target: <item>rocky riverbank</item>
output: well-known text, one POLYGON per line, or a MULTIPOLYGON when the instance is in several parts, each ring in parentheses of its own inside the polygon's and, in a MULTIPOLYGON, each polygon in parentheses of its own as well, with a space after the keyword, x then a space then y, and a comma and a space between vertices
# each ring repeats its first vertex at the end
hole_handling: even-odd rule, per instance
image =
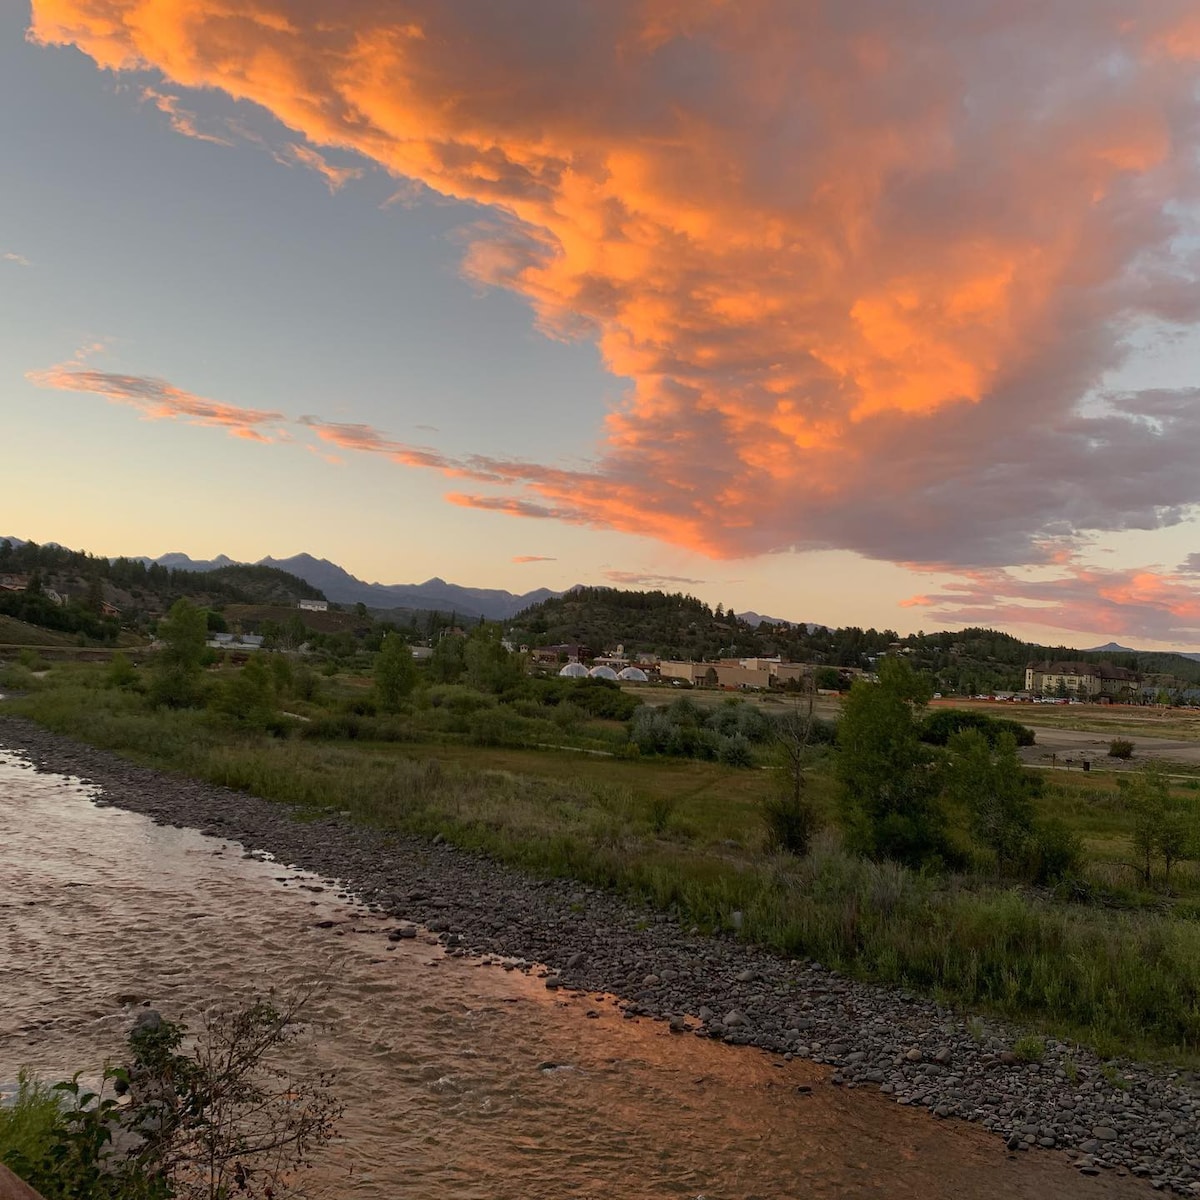
POLYGON ((520 960, 545 974, 546 987, 608 992, 619 996, 626 1017, 669 1020, 673 1030, 827 1063, 830 1086, 873 1087, 902 1104, 927 1108, 935 1117, 973 1120, 1003 1138, 1013 1152, 1038 1148, 1068 1150, 1083 1173, 1127 1172, 1185 1195, 1200 1195, 1200 1096, 1193 1078, 1146 1067, 1102 1062, 1079 1048, 1049 1040, 1041 1062, 1024 1062, 1012 1050, 1019 1033, 996 1022, 971 1021, 922 999, 849 981, 810 961, 784 960, 730 938, 712 938, 683 930, 666 915, 636 909, 601 891, 569 881, 538 881, 446 844, 405 839, 335 818, 309 822, 293 821, 285 807, 252 796, 149 770, 50 733, 27 721, 0 716, 0 747, 21 752, 40 769, 80 777, 100 789, 99 802, 137 811, 161 823, 190 826, 329 877, 397 919, 396 939, 421 925, 440 935, 452 954, 494 954, 520 960))

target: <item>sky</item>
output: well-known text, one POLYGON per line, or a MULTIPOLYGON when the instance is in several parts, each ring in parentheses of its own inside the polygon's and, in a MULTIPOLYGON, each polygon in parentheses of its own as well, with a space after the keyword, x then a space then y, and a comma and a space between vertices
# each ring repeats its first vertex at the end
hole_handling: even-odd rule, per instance
POLYGON ((664 588, 785 618, 913 631, 983 624, 1049 643, 1200 649, 1200 9, 1183 0, 553 0, 36 0, 0 12, 0 533, 104 553, 327 557, 372 582, 449 581, 518 591, 583 583, 664 588))

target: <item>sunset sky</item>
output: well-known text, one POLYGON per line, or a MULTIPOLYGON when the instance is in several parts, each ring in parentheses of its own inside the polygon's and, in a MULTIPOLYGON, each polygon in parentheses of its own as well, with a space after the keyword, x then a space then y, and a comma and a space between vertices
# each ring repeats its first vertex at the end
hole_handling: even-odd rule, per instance
POLYGON ((1200 15, 1193 0, 361 0, 38 0, 0 10, 0 532, 105 553, 328 557, 366 580, 414 583, 430 576, 517 591, 582 583, 658 586, 793 619, 916 630, 984 623, 1040 640, 1200 649, 1200 15))

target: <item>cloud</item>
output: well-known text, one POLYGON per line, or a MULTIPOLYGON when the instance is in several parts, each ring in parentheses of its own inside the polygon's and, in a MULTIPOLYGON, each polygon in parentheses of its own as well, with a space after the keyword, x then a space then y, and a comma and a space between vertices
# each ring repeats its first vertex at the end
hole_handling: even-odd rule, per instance
POLYGON ((195 112, 180 107, 180 97, 164 93, 145 85, 141 90, 140 97, 142 101, 152 103, 161 112, 167 115, 171 129, 184 136, 194 139, 228 147, 234 144, 226 138, 202 131, 198 126, 195 112))
POLYGON ((1187 559, 1176 568, 1176 573, 1182 575, 1200 575, 1200 552, 1194 552, 1188 555, 1187 559))
POLYGON ((526 564, 546 562, 554 562, 558 559, 552 556, 532 555, 519 555, 514 557, 510 560, 516 564, 526 564))
POLYGON ((315 150, 299 143, 289 143, 282 152, 275 153, 276 160, 286 165, 300 165, 316 172, 323 177, 331 194, 336 193, 349 181, 363 177, 364 169, 356 167, 340 167, 331 163, 315 150))
POLYGON ((32 265, 29 259, 18 253, 10 251, 0 252, 0 260, 11 262, 22 267, 29 267, 32 265))
POLYGON ((606 570, 601 573, 605 578, 612 582, 625 585, 636 585, 656 587, 675 584, 692 586, 705 584, 705 580, 657 574, 617 570, 606 570))
POLYGON ((279 441, 283 437, 280 427, 286 419, 281 413, 244 408, 209 400, 178 388, 164 380, 145 376, 122 374, 91 369, 81 365, 81 353, 76 359, 44 370, 27 372, 25 377, 37 386, 100 395, 110 402, 135 408, 148 420, 179 419, 193 425, 225 428, 232 436, 259 442, 279 441))
POLYGON ((939 592, 911 597, 903 606, 923 609, 939 620, 963 624, 992 626, 1041 625, 1077 633, 1094 633, 1116 636, 1138 636, 1166 643, 1200 643, 1200 584, 1181 570, 1171 573, 1156 567, 1106 569, 1077 565, 1051 578, 1037 578, 998 568, 963 573, 939 592))
POLYGON ((1191 468, 1200 428, 1197 391, 1096 394, 1146 325, 1200 325, 1200 138, 1195 0, 1050 0, 1034 5, 1001 0, 864 0, 852 5, 798 5, 789 0, 615 0, 596 6, 529 0, 510 6, 346 0, 337 7, 209 0, 148 8, 142 0, 33 0, 31 36, 46 44, 73 44, 105 68, 157 69, 178 88, 212 88, 265 108, 310 145, 357 153, 397 177, 399 204, 428 192, 486 210, 469 231, 463 269, 474 280, 522 295, 548 336, 590 339, 627 390, 606 421, 594 468, 581 472, 365 442, 355 447, 488 484, 487 493, 453 495, 456 504, 644 534, 719 558, 832 546, 891 561, 992 566, 1032 561, 1089 531, 1155 528, 1185 519, 1200 501, 1200 475, 1191 468))

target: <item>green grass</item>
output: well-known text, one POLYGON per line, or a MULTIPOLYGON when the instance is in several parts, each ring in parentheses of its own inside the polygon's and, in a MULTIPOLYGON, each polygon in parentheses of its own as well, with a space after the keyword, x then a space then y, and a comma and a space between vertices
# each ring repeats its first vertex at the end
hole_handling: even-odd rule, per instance
MULTIPOLYGON (((706 929, 732 929, 732 912, 743 912, 743 936, 787 954, 809 955, 846 973, 916 990, 971 1008, 997 1012, 1091 1044, 1104 1052, 1192 1061, 1200 1048, 1200 920, 1174 918, 1160 905, 1128 908, 1067 904, 1030 890, 1004 888, 974 876, 935 877, 844 853, 835 830, 825 830, 805 859, 766 853, 759 804, 771 785, 770 773, 688 761, 600 759, 567 752, 448 744, 329 742, 241 733, 198 712, 152 712, 139 695, 98 687, 102 670, 60 666, 25 699, 4 705, 54 729, 145 763, 294 805, 298 818, 335 808, 384 831, 446 838, 539 875, 577 878, 638 898, 706 929)), ((1064 814, 1092 843, 1118 845, 1125 818, 1096 778, 1091 789, 1048 790, 1042 808, 1064 814)), ((820 774, 813 779, 814 798, 827 815, 832 812, 832 784, 820 774)))
POLYGON ((22 1071, 19 1077, 18 1091, 11 1104, 0 1106, 0 1161, 18 1173, 28 1164, 37 1164, 44 1160, 56 1138, 62 1107, 59 1096, 50 1086, 34 1079, 22 1071))

